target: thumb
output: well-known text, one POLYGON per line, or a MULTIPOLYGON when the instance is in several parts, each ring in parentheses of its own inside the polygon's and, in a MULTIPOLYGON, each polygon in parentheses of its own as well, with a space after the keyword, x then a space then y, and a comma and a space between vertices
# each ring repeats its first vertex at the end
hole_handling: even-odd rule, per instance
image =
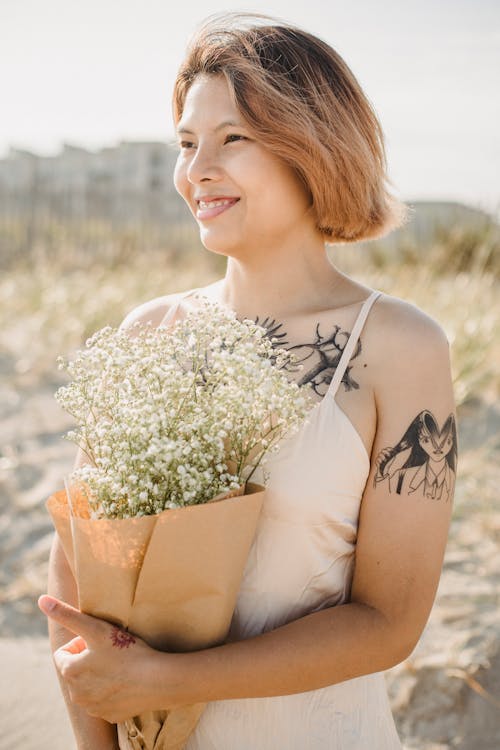
POLYGON ((74 607, 48 595, 42 595, 38 600, 38 605, 43 613, 76 635, 81 636, 86 642, 93 643, 100 640, 109 631, 109 624, 105 621, 83 613, 74 607))

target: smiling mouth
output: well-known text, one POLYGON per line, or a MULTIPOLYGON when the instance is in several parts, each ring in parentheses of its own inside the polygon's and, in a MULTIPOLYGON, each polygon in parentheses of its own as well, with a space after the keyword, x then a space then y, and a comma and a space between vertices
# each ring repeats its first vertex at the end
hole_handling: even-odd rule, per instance
POLYGON ((216 207, 224 205, 228 205, 235 202, 240 199, 234 198, 222 198, 224 199, 205 200, 201 200, 201 199, 197 201, 200 208, 205 209, 216 207))
POLYGON ((219 197, 221 198, 207 199, 200 199, 196 201, 198 207, 196 211, 196 217, 199 219, 209 219, 217 216, 233 206, 241 199, 237 198, 231 198, 219 197))

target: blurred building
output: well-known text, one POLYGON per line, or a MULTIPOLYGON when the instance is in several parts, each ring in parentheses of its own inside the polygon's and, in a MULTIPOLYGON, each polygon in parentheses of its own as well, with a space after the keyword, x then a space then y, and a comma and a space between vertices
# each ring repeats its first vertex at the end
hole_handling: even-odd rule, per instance
MULTIPOLYGON (((107 252, 114 247, 151 249, 168 247, 175 253, 181 253, 183 247, 197 236, 197 229, 189 211, 174 189, 173 176, 176 154, 174 148, 162 142, 121 141, 117 146, 91 151, 65 142, 60 153, 53 156, 41 156, 26 150, 11 148, 6 157, 0 160, 0 266, 4 266, 23 253, 41 252, 46 255, 62 248, 98 253, 107 252)), ((457 203, 408 201, 412 209, 409 223, 381 240, 385 248, 397 253, 406 242, 425 248, 441 229, 464 227, 477 228, 490 222, 492 218, 480 210, 457 203)))
POLYGON ((42 156, 23 150, 12 148, 4 159, 0 159, 0 215, 4 218, 8 216, 50 215, 58 219, 109 219, 116 225, 150 221, 158 224, 186 218, 184 206, 174 189, 172 179, 176 155, 174 149, 161 142, 134 142, 122 141, 116 146, 93 151, 65 143, 60 153, 54 156, 42 156))
POLYGON ((42 156, 26 150, 11 148, 6 157, 0 160, 0 267, 6 267, 20 257, 43 256, 47 258, 54 257, 63 250, 66 257, 73 257, 77 261, 98 255, 111 257, 137 249, 145 251, 156 249, 178 253, 197 236, 196 226, 186 206, 173 187, 173 173, 176 156, 174 148, 160 142, 136 142, 122 141, 116 146, 93 151, 66 143, 58 155, 42 156))

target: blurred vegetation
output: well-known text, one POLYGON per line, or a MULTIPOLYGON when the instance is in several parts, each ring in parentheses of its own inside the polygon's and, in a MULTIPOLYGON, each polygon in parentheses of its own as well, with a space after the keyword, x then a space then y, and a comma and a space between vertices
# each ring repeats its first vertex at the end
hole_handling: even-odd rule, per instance
POLYGON ((331 250, 331 257, 341 269, 370 286, 413 303, 437 320, 445 330, 450 343, 451 359, 459 429, 459 452, 458 481, 456 486, 454 518, 458 525, 452 525, 451 538, 455 537, 461 519, 467 518, 482 525, 484 537, 500 542, 497 512, 500 507, 498 497, 500 438, 500 411, 498 407, 500 391, 500 308, 499 280, 500 270, 500 228, 493 221, 476 228, 464 227, 438 228, 432 240, 420 245, 403 232, 399 232, 398 242, 388 246, 384 241, 364 243, 359 247, 342 246, 331 250))
MULTIPOLYGON (((146 251, 141 250, 144 230, 124 230, 112 232, 108 226, 97 225, 80 240, 74 226, 65 232, 62 226, 52 227, 52 234, 16 258, 7 258, 4 252, 0 262, 4 268, 0 280, 0 351, 14 359, 14 372, 23 382, 55 377, 55 356, 79 347, 94 330, 107 324, 117 325, 133 307, 153 297, 209 283, 224 274, 225 258, 206 251, 200 244, 194 227, 172 227, 172 240, 167 246, 163 239, 155 246, 149 233, 146 251)), ((480 227, 438 228, 431 242, 421 246, 409 235, 401 234, 396 243, 389 244, 384 240, 328 247, 329 258, 342 270, 370 286, 412 302, 436 319, 444 327, 451 344, 456 397, 459 405, 478 399, 491 402, 498 398, 500 387, 499 299, 500 239, 498 226, 493 221, 480 227)), ((5 242, 5 226, 0 232, 5 242)))
MULTIPOLYGON (((500 232, 493 220, 477 228, 456 225, 437 229, 432 237, 423 240, 401 230, 385 240, 328 247, 328 254, 333 264, 362 283, 413 303, 441 323, 450 341, 455 394, 458 408, 459 458, 455 505, 450 537, 449 587, 458 564, 461 573, 470 577, 470 596, 466 602, 486 629, 498 607, 496 598, 485 592, 484 578, 493 576, 500 542, 499 466, 500 322, 500 232), (491 563, 483 566, 483 556, 491 551, 491 563)), ((38 431, 36 411, 22 411, 22 397, 42 392, 41 410, 63 378, 56 368, 56 357, 81 347, 87 337, 103 325, 118 325, 129 310, 154 297, 208 284, 224 275, 226 259, 202 248, 195 227, 172 226, 168 237, 151 227, 116 229, 106 222, 87 225, 54 223, 32 242, 21 223, 0 224, 0 416, 3 404, 9 407, 9 389, 22 395, 11 402, 19 409, 19 422, 33 420, 38 431)), ((34 535, 31 516, 12 501, 15 511, 29 528, 29 552, 16 560, 8 541, 6 554, 16 561, 5 565, 4 580, 17 570, 0 599, 4 608, 12 600, 12 612, 33 613, 32 622, 36 622, 35 595, 45 589, 47 551, 30 542, 34 535)), ((23 470, 37 477, 37 465, 48 460, 35 439, 28 440, 28 455, 22 455, 22 428, 2 452, 5 468, 11 461, 20 478, 23 470)), ((437 694, 448 678, 438 664, 436 686, 431 682, 433 671, 422 667, 423 689, 437 694)), ((470 631, 470 613, 449 624, 450 634, 470 631)), ((467 666, 475 651, 466 647, 459 663, 467 666)), ((418 715, 418 703, 404 707, 405 717, 418 715)), ((449 610, 450 589, 443 598, 444 612, 449 610)), ((12 478, 12 498, 20 491, 12 478)))
MULTIPOLYGON (((0 273, 0 407, 2 385, 20 393, 56 390, 62 379, 56 367, 56 356, 77 350, 91 333, 105 325, 117 325, 132 308, 154 297, 208 284, 224 275, 226 259, 202 248, 195 228, 183 226, 174 231, 171 242, 150 243, 144 251, 142 231, 112 232, 105 226, 95 230, 95 242, 75 243, 73 234, 60 231, 59 239, 31 247, 29 251, 9 260, 0 273)), ((463 515, 484 520, 485 538, 500 533, 492 521, 498 502, 500 359, 500 300, 499 291, 500 245, 498 226, 492 223, 475 229, 461 228, 439 229, 431 240, 421 244, 402 232, 393 240, 331 246, 327 254, 337 267, 367 285, 413 303, 441 323, 450 341, 455 394, 458 408, 460 460, 456 497, 456 520, 463 515)))

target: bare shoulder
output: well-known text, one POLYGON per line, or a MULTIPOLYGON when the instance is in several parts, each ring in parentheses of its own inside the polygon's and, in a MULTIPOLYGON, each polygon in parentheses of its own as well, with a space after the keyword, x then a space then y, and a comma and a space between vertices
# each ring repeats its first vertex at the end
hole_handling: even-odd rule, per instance
POLYGON ((164 295, 145 302, 132 309, 125 317, 120 325, 120 329, 129 329, 137 322, 145 324, 149 322, 155 327, 159 326, 171 307, 176 304, 183 292, 164 295))
POLYGON ((413 304, 400 298, 384 294, 377 301, 370 314, 367 327, 367 345, 378 350, 382 347, 388 358, 397 355, 399 359, 411 354, 410 359, 427 358, 449 350, 449 341, 441 324, 428 314, 413 304))
POLYGON ((446 340, 446 335, 441 325, 431 316, 412 303, 394 296, 384 294, 376 301, 371 314, 377 327, 383 329, 384 335, 388 334, 397 338, 408 336, 431 337, 434 341, 441 340, 446 340))
POLYGON ((430 408, 429 404, 435 403, 436 411, 440 408, 438 404, 445 404, 444 408, 449 411, 452 405, 450 347, 445 331, 436 320, 413 304, 396 297, 384 295, 375 303, 368 319, 365 340, 365 352, 371 364, 372 381, 378 405, 383 402, 391 410, 400 399, 411 409, 410 403, 419 408, 430 408))

